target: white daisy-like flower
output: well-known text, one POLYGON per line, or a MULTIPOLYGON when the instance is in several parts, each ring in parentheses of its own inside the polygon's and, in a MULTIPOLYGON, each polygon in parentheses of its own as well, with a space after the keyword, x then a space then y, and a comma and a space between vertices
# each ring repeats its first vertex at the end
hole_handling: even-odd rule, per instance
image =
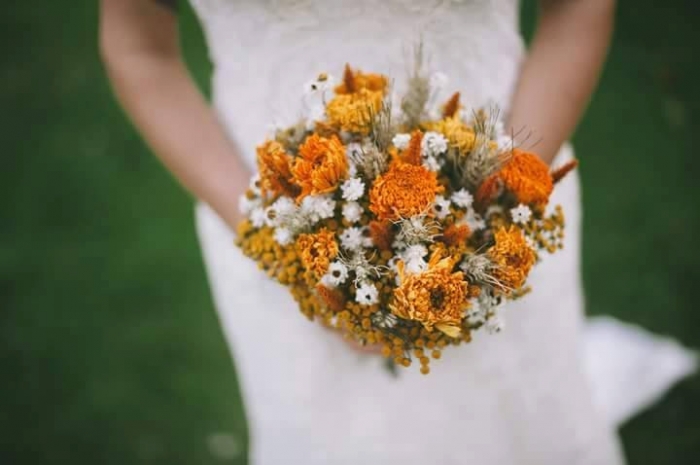
POLYGON ((405 262, 405 266, 404 271, 408 274, 417 274, 421 273, 427 269, 427 263, 421 258, 415 258, 405 262))
POLYGON ((402 150, 406 149, 408 146, 411 138, 411 134, 402 133, 395 135, 391 142, 397 149, 402 150))
POLYGON ((355 299, 357 303, 367 306, 377 304, 379 301, 379 293, 375 285, 371 283, 367 282, 363 282, 356 288, 356 294, 355 299))
POLYGON ((260 175, 261 174, 257 173, 255 175, 251 177, 248 188, 257 196, 261 195, 260 181, 261 181, 260 175))
POLYGON ((427 157, 436 157, 447 151, 448 145, 447 139, 440 133, 429 131, 424 134, 421 144, 421 150, 423 155, 427 157))
POLYGON ((343 218, 350 223, 356 223, 360 221, 363 210, 359 203, 355 202, 348 202, 343 205, 342 212, 343 218))
POLYGON ((499 314, 495 314, 486 320, 485 327, 486 331, 490 334, 496 334, 502 331, 505 326, 505 321, 499 314))
POLYGON ((448 81, 447 75, 441 72, 435 72, 430 76, 429 81, 429 86, 434 90, 438 90, 443 88, 447 85, 448 81))
POLYGON ((255 208, 261 207, 262 203, 261 199, 258 198, 250 199, 245 195, 239 196, 239 203, 238 205, 240 213, 246 216, 249 216, 255 208))
POLYGON ((275 229, 273 239, 280 245, 284 246, 289 245, 293 241, 294 237, 292 231, 287 228, 279 227, 275 229))
POLYGON ((354 251, 360 250, 365 244, 365 239, 362 228, 356 227, 351 227, 344 230, 340 235, 341 244, 344 249, 354 251))
POLYGON ((358 178, 354 177, 345 181, 341 186, 342 194, 342 198, 348 201, 355 201, 360 199, 364 194, 365 186, 362 180, 358 178))
POLYGON ((317 121, 323 120, 325 117, 325 107, 322 102, 318 102, 318 103, 311 105, 307 108, 306 115, 306 129, 309 131, 313 131, 315 127, 317 121))
POLYGON ((450 213, 450 207, 451 203, 450 200, 441 195, 437 195, 434 203, 432 208, 435 215, 438 219, 443 219, 447 217, 450 213))
POLYGON ((480 325, 485 323, 486 319, 486 314, 483 308, 475 302, 467 311, 466 314, 467 322, 471 325, 480 325))
POLYGON ((335 287, 341 285, 347 280, 349 273, 348 267, 340 261, 335 261, 330 264, 327 272, 322 279, 322 282, 331 286, 331 287, 335 287))
POLYGON ((252 224, 255 228, 261 228, 266 224, 267 218, 266 212, 264 208, 260 207, 256 207, 251 211, 250 216, 250 220, 252 224))
POLYGON ((423 158, 423 166, 427 168, 429 170, 435 172, 439 171, 441 168, 441 164, 435 157, 429 156, 423 158))
POLYGON ((459 207, 464 208, 468 208, 472 206, 473 201, 473 197, 471 193, 466 189, 462 188, 452 194, 451 199, 453 203, 459 207))
POLYGON ((330 90, 334 87, 335 82, 334 77, 326 73, 320 73, 316 79, 311 80, 304 84, 304 94, 309 95, 322 94, 330 90))
POLYGON ((273 204, 266 208, 266 224, 271 227, 276 227, 281 226, 289 220, 290 216, 294 214, 296 210, 296 205, 293 200, 287 197, 279 197, 273 204))
POLYGON ((428 255, 428 248, 421 244, 415 244, 417 245, 412 245, 406 248, 401 254, 401 258, 405 261, 409 261, 419 259, 421 260, 428 255))
POLYGON ((511 209, 510 212, 513 222, 517 224, 527 224, 531 217, 532 213, 531 209, 527 206, 523 204, 520 204, 516 207, 511 209))

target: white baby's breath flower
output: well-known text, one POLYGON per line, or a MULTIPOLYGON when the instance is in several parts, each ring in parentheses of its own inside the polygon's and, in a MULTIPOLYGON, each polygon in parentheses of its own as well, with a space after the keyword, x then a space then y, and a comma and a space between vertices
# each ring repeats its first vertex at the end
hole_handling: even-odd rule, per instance
POLYGON ((348 201, 355 201, 360 199, 364 194, 365 186, 362 180, 358 178, 354 177, 345 181, 341 186, 342 194, 342 198, 348 201))
POLYGON ((411 138, 411 134, 402 133, 394 136, 392 140, 393 145, 399 150, 403 150, 407 148, 409 144, 411 138))
POLYGON ((375 285, 369 282, 363 282, 356 288, 356 294, 355 299, 357 303, 367 306, 376 304, 380 301, 378 300, 379 294, 377 289, 375 285))
POLYGON ((313 223, 317 223, 323 219, 327 219, 334 216, 336 203, 330 195, 316 195, 314 196, 308 196, 303 199, 300 207, 302 214, 306 217, 313 223))
POLYGON ((356 227, 351 227, 344 230, 340 235, 341 244, 344 249, 352 251, 356 251, 361 249, 365 244, 365 239, 362 228, 356 227))
POLYGON ((335 215, 335 211, 336 203, 330 196, 319 196, 315 208, 318 215, 321 219, 327 219, 331 218, 335 215))
POLYGON ((532 213, 531 209, 527 206, 523 204, 520 204, 516 207, 511 209, 510 212, 513 222, 517 224, 527 224, 531 217, 532 213))
POLYGON ((438 219, 443 219, 447 217, 450 213, 450 207, 451 203, 450 200, 441 195, 437 195, 435 201, 433 205, 433 211, 438 219))
POLYGON ((288 228, 281 227, 276 228, 273 236, 276 242, 280 245, 284 246, 288 245, 292 242, 293 238, 293 234, 288 228))
POLYGON ((359 203, 355 202, 348 202, 344 204, 342 210, 343 218, 350 223, 356 223, 360 221, 363 210, 359 203))
POLYGON ((296 204, 292 198, 282 196, 273 202, 270 208, 274 210, 277 215, 286 216, 294 213, 297 208, 296 204))
POLYGON ((326 274, 322 279, 323 284, 331 285, 331 287, 335 287, 341 285, 346 281, 348 277, 349 271, 346 265, 339 261, 333 261, 330 265, 326 274))
POLYGON ((250 214, 250 220, 252 224, 255 228, 261 228, 266 224, 267 216, 264 208, 260 207, 255 207, 250 214))
POLYGON ((249 216, 255 208, 261 207, 262 203, 261 199, 258 198, 250 199, 245 195, 239 196, 239 203, 238 205, 240 213, 246 216, 249 216))
POLYGON ((424 134, 421 143, 421 150, 424 157, 436 157, 447 151, 448 143, 445 137, 440 133, 429 131, 424 134))
POLYGON ((468 208, 472 206, 473 201, 473 197, 471 193, 466 189, 462 188, 452 194, 451 199, 453 203, 459 207, 464 208, 468 208))

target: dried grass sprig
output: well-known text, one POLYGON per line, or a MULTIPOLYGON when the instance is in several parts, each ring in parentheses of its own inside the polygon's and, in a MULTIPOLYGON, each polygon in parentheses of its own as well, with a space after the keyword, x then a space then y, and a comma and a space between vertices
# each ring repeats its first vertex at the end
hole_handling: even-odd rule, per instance
POLYGON ((416 47, 414 51, 414 59, 413 68, 408 79, 408 86, 407 91, 402 100, 401 105, 405 118, 405 124, 409 130, 418 127, 425 111, 426 105, 430 97, 430 83, 429 78, 424 71, 424 46, 422 40, 416 47))

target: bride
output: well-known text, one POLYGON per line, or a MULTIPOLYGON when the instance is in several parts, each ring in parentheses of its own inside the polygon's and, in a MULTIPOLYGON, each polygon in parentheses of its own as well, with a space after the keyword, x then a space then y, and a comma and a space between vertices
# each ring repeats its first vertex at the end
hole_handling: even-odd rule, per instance
POLYGON ((167 168, 201 202, 197 207, 197 226, 215 302, 238 369, 251 432, 251 462, 257 464, 428 464, 620 464, 624 461, 615 428, 631 414, 656 399, 670 383, 693 370, 694 358, 673 343, 605 318, 584 324, 580 266, 580 203, 578 178, 571 175, 557 187, 552 202, 564 205, 569 229, 564 251, 547 259, 532 272, 533 293, 507 308, 507 327, 498 335, 477 338, 469 347, 448 352, 428 377, 404 369, 394 378, 384 368, 380 357, 357 348, 305 321, 285 289, 269 280, 233 246, 232 228, 240 219, 236 201, 246 187, 254 165, 255 146, 263 141, 274 118, 296 118, 303 83, 320 72, 340 72, 346 61, 364 70, 402 77, 406 64, 405 50, 422 35, 429 51, 431 68, 447 75, 471 107, 498 102, 514 131, 524 127, 536 134, 538 153, 554 167, 573 158, 568 140, 596 84, 610 39, 614 13, 614 0, 542 0, 537 33, 527 56, 518 29, 518 0, 191 0, 204 27, 214 68, 212 111, 193 84, 179 54, 175 0, 101 0, 101 50, 116 93, 134 123, 167 168))

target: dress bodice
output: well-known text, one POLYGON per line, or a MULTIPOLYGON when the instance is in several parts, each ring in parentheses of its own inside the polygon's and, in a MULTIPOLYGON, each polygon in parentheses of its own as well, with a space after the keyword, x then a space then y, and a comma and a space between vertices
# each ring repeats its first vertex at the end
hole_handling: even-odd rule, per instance
POLYGON ((396 81, 397 93, 405 80, 411 61, 411 50, 422 38, 425 45, 427 64, 430 70, 443 73, 450 79, 445 92, 460 90, 464 101, 472 107, 492 101, 506 107, 516 78, 523 47, 518 27, 518 0, 191 0, 202 22, 214 68, 212 87, 214 104, 231 135, 241 148, 248 161, 253 162, 254 147, 264 139, 272 125, 290 123, 299 116, 304 84, 321 72, 339 75, 346 62, 366 71, 389 73, 396 81))

